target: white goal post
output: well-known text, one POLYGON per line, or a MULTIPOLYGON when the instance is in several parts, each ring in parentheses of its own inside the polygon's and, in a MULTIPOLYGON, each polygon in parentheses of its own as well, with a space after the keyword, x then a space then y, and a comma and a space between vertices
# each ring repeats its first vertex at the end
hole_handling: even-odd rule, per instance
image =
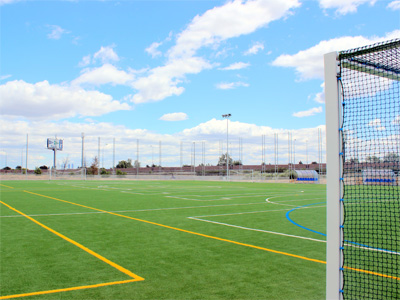
POLYGON ((72 169, 56 170, 58 169, 52 168, 51 167, 49 174, 49 180, 86 180, 86 168, 72 169))
POLYGON ((341 252, 340 248, 341 240, 341 233, 339 229, 341 224, 342 212, 339 199, 341 199, 340 170, 341 159, 340 158, 341 141, 340 132, 341 114, 339 102, 339 86, 338 81, 339 71, 338 52, 334 52, 324 55, 325 77, 325 91, 326 113, 326 131, 327 163, 327 237, 328 235, 326 251, 327 264, 326 273, 326 299, 332 300, 336 299, 340 299, 341 277, 339 266, 341 265, 341 252))

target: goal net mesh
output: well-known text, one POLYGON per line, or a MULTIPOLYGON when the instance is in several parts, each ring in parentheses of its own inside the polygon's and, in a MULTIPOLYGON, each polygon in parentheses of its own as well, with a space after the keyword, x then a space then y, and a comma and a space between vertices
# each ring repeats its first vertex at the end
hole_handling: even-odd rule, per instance
POLYGON ((342 137, 342 163, 343 199, 341 199, 343 215, 342 234, 342 294, 344 299, 400 299, 400 196, 398 183, 400 143, 400 105, 399 88, 400 66, 400 40, 390 41, 339 53, 340 69, 340 79, 342 90, 342 112, 343 116, 342 137))
POLYGON ((52 168, 50 171, 50 179, 53 180, 68 180, 66 179, 75 180, 85 180, 86 178, 86 170, 85 168, 73 169, 69 169, 59 170, 52 168))

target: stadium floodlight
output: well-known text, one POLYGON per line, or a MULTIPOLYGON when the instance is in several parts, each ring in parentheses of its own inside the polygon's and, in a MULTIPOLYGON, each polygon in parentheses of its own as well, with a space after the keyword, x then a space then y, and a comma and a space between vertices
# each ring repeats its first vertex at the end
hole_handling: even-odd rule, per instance
POLYGON ((52 150, 53 150, 54 154, 53 165, 54 168, 57 168, 57 159, 56 157, 57 151, 62 151, 63 149, 63 141, 62 139, 58 139, 56 135, 55 138, 48 138, 47 141, 47 149, 52 150))
POLYGON ((389 41, 345 51, 325 54, 325 80, 327 155, 327 240, 326 299, 397 299, 400 291, 400 238, 398 220, 400 213, 400 200, 399 177, 396 178, 394 170, 399 170, 399 162, 387 162, 382 159, 397 152, 396 143, 399 133, 395 120, 400 112, 400 38, 389 41))
POLYGON ((227 182, 229 179, 229 132, 228 127, 229 121, 229 117, 231 117, 231 114, 223 114, 222 117, 227 119, 227 146, 226 161, 226 165, 227 169, 226 174, 227 182))

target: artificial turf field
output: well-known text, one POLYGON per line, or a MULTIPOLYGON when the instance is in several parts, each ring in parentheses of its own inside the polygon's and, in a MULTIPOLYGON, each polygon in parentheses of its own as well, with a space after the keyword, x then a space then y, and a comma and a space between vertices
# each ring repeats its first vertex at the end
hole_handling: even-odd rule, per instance
POLYGON ((1 181, 0 238, 0 299, 20 298, 29 299, 323 299, 325 295, 325 276, 326 186, 316 184, 283 184, 185 181, 1 181))

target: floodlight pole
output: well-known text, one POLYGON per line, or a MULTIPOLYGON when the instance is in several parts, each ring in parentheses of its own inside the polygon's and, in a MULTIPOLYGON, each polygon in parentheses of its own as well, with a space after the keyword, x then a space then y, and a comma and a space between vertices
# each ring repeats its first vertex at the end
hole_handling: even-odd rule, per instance
POLYGON ((57 134, 55 137, 54 150, 53 148, 54 153, 54 157, 53 166, 56 170, 57 168, 56 163, 56 159, 57 145, 58 145, 57 140, 57 134))
POLYGON ((308 140, 306 140, 306 163, 308 167, 308 140))
POLYGON ((295 153, 295 147, 296 139, 294 139, 293 156, 294 164, 293 169, 296 170, 296 166, 295 153))
POLYGON ((115 136, 113 139, 113 173, 115 176, 116 171, 115 173, 115 136))
POLYGON ((82 141, 82 153, 81 157, 82 155, 81 162, 81 168, 85 167, 84 166, 84 139, 85 135, 84 137, 84 132, 81 133, 82 141))
POLYGON ((27 133, 26 142, 26 176, 25 176, 27 180, 28 172, 28 135, 27 133))
POLYGON ((229 179, 229 132, 228 127, 229 121, 229 117, 231 117, 231 114, 225 114, 221 116, 224 118, 226 118, 227 122, 227 145, 226 162, 227 172, 226 177, 227 175, 227 182, 229 179))

